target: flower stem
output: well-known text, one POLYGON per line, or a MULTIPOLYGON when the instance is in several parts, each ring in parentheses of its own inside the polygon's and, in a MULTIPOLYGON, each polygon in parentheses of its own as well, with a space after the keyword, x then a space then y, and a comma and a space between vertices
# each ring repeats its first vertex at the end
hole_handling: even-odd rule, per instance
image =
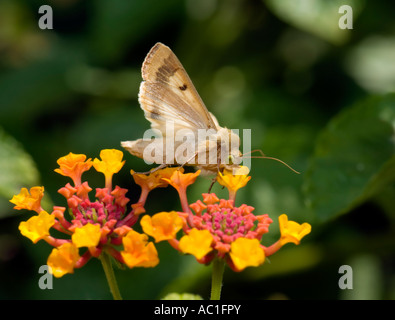
POLYGON ((107 253, 103 251, 99 258, 100 258, 106 277, 108 283, 114 300, 122 300, 122 299, 117 283, 113 269, 110 257, 107 253))
POLYGON ((222 285, 223 276, 224 270, 224 261, 221 259, 215 259, 213 260, 212 273, 212 278, 211 295, 210 300, 220 300, 222 285))

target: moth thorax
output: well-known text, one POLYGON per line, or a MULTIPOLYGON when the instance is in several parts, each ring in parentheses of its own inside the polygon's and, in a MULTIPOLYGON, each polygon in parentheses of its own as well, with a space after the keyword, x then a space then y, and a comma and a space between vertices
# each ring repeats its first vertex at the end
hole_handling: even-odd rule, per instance
POLYGON ((218 155, 220 158, 220 163, 232 164, 235 163, 236 159, 240 157, 240 153, 239 149, 240 145, 240 139, 238 135, 233 131, 226 128, 219 128, 217 136, 218 155))

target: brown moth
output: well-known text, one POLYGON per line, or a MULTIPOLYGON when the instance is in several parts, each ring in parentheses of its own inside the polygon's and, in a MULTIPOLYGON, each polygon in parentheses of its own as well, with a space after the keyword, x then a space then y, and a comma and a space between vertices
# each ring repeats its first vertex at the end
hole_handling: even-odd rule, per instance
POLYGON ((146 57, 142 66, 142 81, 139 92, 139 102, 147 120, 151 122, 151 130, 146 131, 144 138, 132 141, 124 141, 120 144, 133 155, 143 159, 148 163, 156 163, 163 167, 167 165, 193 165, 208 173, 214 173, 225 168, 230 169, 236 169, 241 161, 242 155, 239 149, 240 145, 240 137, 231 130, 220 126, 215 116, 208 111, 183 66, 170 48, 161 43, 156 43, 146 57))

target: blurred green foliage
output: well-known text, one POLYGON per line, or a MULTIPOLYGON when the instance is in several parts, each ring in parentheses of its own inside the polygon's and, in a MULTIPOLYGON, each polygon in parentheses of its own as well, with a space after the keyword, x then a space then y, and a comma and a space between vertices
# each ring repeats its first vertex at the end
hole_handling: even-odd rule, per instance
MULTIPOLYGON (((259 268, 249 268, 241 273, 225 272, 223 299, 395 299, 395 189, 394 128, 395 124, 395 41, 394 3, 387 1, 259 0, 111 0, 56 0, 46 2, 37 0, 1 0, 0 9, 0 299, 106 299, 111 297, 99 261, 93 260, 73 274, 54 280, 54 290, 40 290, 38 268, 45 263, 51 249, 46 243, 33 244, 18 233, 18 224, 31 215, 14 211, 8 199, 22 188, 43 184, 46 189, 46 204, 66 205, 57 190, 68 181, 53 172, 58 158, 70 152, 86 154, 93 159, 104 148, 120 148, 120 141, 140 138, 149 126, 137 102, 141 63, 149 49, 158 41, 168 44, 181 60, 210 111, 216 115, 221 125, 236 129, 252 129, 252 147, 262 149, 266 154, 283 160, 303 174, 297 175, 275 161, 254 159, 252 163, 252 181, 238 194, 238 202, 254 206, 257 214, 267 213, 275 220, 263 244, 270 245, 278 236, 277 216, 285 212, 293 220, 312 223, 312 233, 298 246, 288 245, 259 268), (53 9, 54 30, 41 30, 38 26, 38 7, 49 3, 53 9), (353 9, 353 30, 343 30, 338 28, 338 7, 348 3, 353 9), (349 264, 354 272, 353 290, 339 290, 339 266, 349 264)), ((116 270, 121 292, 126 299, 160 299, 172 292, 198 294, 205 299, 209 296, 210 268, 197 264, 193 257, 179 255, 165 242, 157 245, 161 262, 155 269, 116 270)), ((115 183, 130 190, 129 197, 135 202, 139 189, 133 183, 128 170, 144 171, 148 169, 144 162, 125 153, 126 165, 115 178, 115 183)), ((153 191, 148 200, 147 213, 180 208, 175 191, 168 188, 153 191)), ((196 201, 207 189, 211 180, 202 178, 189 191, 189 200, 196 201)), ((102 187, 103 180, 92 172, 88 180, 91 187, 102 187)), ((213 191, 225 195, 218 185, 213 191)))

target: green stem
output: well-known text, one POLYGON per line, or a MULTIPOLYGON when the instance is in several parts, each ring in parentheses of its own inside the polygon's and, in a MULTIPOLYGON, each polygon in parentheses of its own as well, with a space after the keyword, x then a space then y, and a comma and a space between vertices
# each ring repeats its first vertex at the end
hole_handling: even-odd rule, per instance
POLYGON ((215 259, 213 260, 212 273, 212 278, 211 295, 210 300, 220 300, 222 285, 223 276, 224 270, 224 261, 221 259, 215 259))
POLYGON ((106 277, 108 283, 114 300, 122 300, 122 299, 117 283, 113 269, 110 257, 106 252, 102 252, 102 253, 99 258, 100 258, 106 277))

